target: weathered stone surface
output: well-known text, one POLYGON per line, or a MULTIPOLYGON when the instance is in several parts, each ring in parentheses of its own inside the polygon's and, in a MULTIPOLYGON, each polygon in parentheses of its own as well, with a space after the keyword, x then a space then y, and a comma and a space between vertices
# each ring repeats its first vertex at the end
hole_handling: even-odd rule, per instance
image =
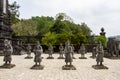
MULTIPOLYGON (((43 49, 40 43, 39 42, 38 40, 37 43, 34 49, 34 55, 35 53, 34 61, 36 66, 39 65, 41 65, 42 60, 43 58, 41 56, 43 52, 43 49)), ((39 67, 40 67, 41 66, 39 66, 39 67)))
POLYGON ((80 47, 79 52, 78 50, 79 55, 80 53, 81 55, 80 59, 85 59, 86 50, 84 45, 83 43, 80 47))
POLYGON ((34 57, 28 56, 26 57, 24 58, 26 59, 32 59, 34 57))
POLYGON ((29 69, 38 70, 43 70, 44 68, 44 66, 42 65, 34 65, 29 69))
POLYGON ((48 49, 48 55, 49 55, 47 59, 54 59, 53 55, 52 57, 53 53, 53 47, 50 43, 48 49))
POLYGON ((4 65, 0 66, 0 69, 10 69, 16 66, 14 65, 16 64, 2 64, 4 65))
POLYGON ((97 70, 103 69, 107 69, 109 68, 103 65, 93 65, 92 67, 97 70))
POLYGON ((87 59, 87 57, 79 57, 79 59, 87 59))
POLYGON ((72 65, 73 60, 72 55, 72 50, 73 52, 72 48, 73 49, 71 45, 70 44, 69 39, 65 44, 65 52, 64 50, 65 54, 65 62, 67 66, 69 62, 69 65, 72 65))
POLYGON ((58 57, 58 59, 66 59, 63 57, 58 57))
POLYGON ((64 65, 63 67, 62 65, 62 70, 76 70, 75 66, 71 65, 64 65))
POLYGON ((60 44, 59 49, 59 55, 58 59, 64 59, 63 55, 64 53, 64 48, 62 44, 60 44))
POLYGON ((47 57, 47 59, 54 59, 54 57, 47 57))

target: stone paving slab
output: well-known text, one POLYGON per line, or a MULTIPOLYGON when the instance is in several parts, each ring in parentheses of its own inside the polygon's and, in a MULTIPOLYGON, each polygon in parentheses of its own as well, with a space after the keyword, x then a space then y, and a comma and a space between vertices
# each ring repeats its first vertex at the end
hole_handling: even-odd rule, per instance
MULTIPOLYGON (((64 59, 57 59, 59 55, 57 54, 53 54, 53 55, 55 59, 49 60, 51 59, 45 59, 49 56, 46 54, 41 55, 44 57, 41 64, 45 66, 44 69, 45 70, 31 70, 30 67, 32 67, 34 64, 33 59, 23 59, 26 57, 26 53, 25 55, 13 55, 12 58, 12 63, 16 65, 14 68, 10 69, 0 69, 0 80, 120 80, 120 60, 113 60, 105 58, 104 59, 105 62, 103 64, 109 68, 108 70, 96 70, 92 68, 92 65, 95 65, 96 63, 95 59, 90 58, 91 54, 92 53, 89 53, 86 55, 87 59, 78 59, 80 56, 80 54, 75 54, 76 59, 73 60, 73 65, 78 69, 76 70, 62 70, 62 66, 65 65, 64 59)), ((3 56, 0 56, 0 65, 3 65, 3 56)), ((33 53, 32 56, 34 57, 33 53)))

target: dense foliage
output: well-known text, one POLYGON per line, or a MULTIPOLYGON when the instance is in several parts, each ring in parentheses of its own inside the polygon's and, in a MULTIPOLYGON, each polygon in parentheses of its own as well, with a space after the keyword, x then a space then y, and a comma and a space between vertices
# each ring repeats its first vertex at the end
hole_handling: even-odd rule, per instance
POLYGON ((20 6, 18 5, 16 1, 14 2, 11 4, 10 3, 8 7, 9 11, 9 16, 11 20, 12 24, 15 24, 20 21, 19 18, 19 14, 20 16, 19 10, 20 6))
POLYGON ((31 19, 25 20, 25 19, 18 22, 18 23, 13 25, 12 27, 14 32, 13 33, 14 35, 19 36, 34 36, 38 34, 37 27, 37 22, 31 19))
POLYGON ((72 42, 70 43, 76 44, 87 43, 87 39, 86 36, 91 35, 91 31, 89 27, 84 23, 78 24, 74 23, 72 19, 64 13, 58 13, 55 17, 55 18, 47 16, 43 16, 39 17, 40 16, 33 17, 30 19, 24 19, 20 20, 17 24, 14 24, 13 27, 14 35, 19 36, 45 36, 42 39, 42 44, 49 45, 50 42, 52 45, 56 44, 65 43, 68 39, 72 42))
POLYGON ((97 36, 94 40, 96 44, 97 43, 100 41, 101 41, 103 46, 106 47, 107 45, 107 38, 105 36, 99 35, 101 36, 97 36))

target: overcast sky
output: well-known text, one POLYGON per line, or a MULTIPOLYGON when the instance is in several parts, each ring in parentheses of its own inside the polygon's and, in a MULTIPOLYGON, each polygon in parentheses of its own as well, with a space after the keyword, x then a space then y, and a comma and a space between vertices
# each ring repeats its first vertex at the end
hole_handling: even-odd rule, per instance
POLYGON ((72 18, 75 23, 79 23, 84 22, 88 25, 93 32, 91 33, 98 35, 99 35, 101 27, 104 27, 106 34, 107 38, 109 36, 120 35, 120 0, 9 0, 10 3, 14 1, 18 1, 16 2, 21 6, 20 9, 20 18, 31 18, 33 16, 49 16, 56 17, 54 16, 58 13, 65 13, 72 18))

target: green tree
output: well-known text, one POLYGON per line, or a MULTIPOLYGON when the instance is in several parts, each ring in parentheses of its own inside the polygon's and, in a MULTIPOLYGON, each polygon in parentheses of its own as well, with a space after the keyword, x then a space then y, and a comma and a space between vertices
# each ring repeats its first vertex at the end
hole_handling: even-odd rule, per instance
POLYGON ((66 33, 66 31, 70 31, 70 29, 67 22, 73 21, 72 20, 72 19, 64 13, 58 13, 56 16, 56 20, 53 26, 54 27, 51 27, 50 31, 53 32, 55 32, 57 34, 61 33, 65 31, 66 33))
POLYGON ((38 16, 36 17, 32 17, 32 20, 37 21, 37 27, 38 35, 44 36, 47 32, 49 32, 51 27, 53 26, 54 22, 54 18, 52 17, 46 16, 48 17, 43 16, 39 17, 38 16))
POLYGON ((73 34, 70 32, 62 32, 61 34, 57 34, 56 40, 57 38, 56 43, 57 44, 63 43, 63 44, 68 40, 72 41, 71 40, 73 34))
POLYGON ((37 22, 30 19, 25 19, 27 20, 24 19, 22 20, 16 24, 15 24, 12 26, 14 34, 14 35, 19 36, 36 36, 38 34, 37 27, 37 22))
POLYGON ((57 13, 55 17, 57 21, 68 21, 73 22, 72 18, 69 16, 65 14, 67 13, 58 13, 58 15, 57 13))
POLYGON ((72 43, 74 44, 81 45, 82 43, 86 44, 88 41, 85 35, 84 35, 80 32, 78 33, 77 34, 72 36, 72 43))
POLYGON ((107 38, 104 36, 98 36, 94 39, 95 43, 99 44, 97 43, 100 41, 101 41, 103 46, 106 47, 107 45, 107 38))
POLYGON ((81 26, 82 33, 85 35, 91 35, 91 31, 92 33, 91 29, 86 25, 88 24, 83 23, 82 22, 80 26, 81 26))
POLYGON ((42 44, 47 45, 45 46, 49 46, 49 43, 53 45, 55 45, 56 41, 56 34, 54 33, 49 32, 45 34, 45 35, 42 39, 42 44))
POLYGON ((9 11, 9 16, 11 20, 12 24, 15 24, 20 21, 19 18, 20 13, 19 10, 20 7, 19 4, 18 5, 16 1, 14 2, 11 4, 10 3, 8 7, 10 12, 9 11))
POLYGON ((54 25, 53 24, 53 28, 52 26, 50 30, 52 32, 56 32, 54 33, 59 34, 63 32, 70 32, 71 31, 68 25, 65 21, 56 21, 54 25))

